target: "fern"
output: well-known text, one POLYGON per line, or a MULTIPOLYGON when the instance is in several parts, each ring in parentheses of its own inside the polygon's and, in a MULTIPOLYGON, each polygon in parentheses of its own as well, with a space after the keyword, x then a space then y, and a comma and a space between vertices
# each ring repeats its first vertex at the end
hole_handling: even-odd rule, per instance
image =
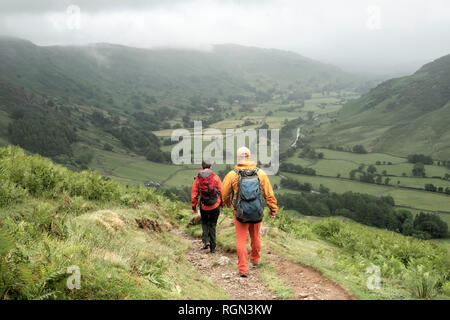
POLYGON ((14 244, 13 238, 9 234, 2 230, 0 230, 0 257, 4 256, 5 255, 13 248, 14 244))

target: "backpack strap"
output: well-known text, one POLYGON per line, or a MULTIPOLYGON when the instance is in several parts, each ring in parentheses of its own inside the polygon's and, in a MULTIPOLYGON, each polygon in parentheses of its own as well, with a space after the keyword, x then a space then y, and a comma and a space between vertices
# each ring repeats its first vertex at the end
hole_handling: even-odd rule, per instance
POLYGON ((233 208, 236 210, 237 210, 237 207, 240 195, 241 177, 241 172, 243 171, 235 169, 234 170, 238 176, 238 185, 236 199, 233 199, 234 197, 234 189, 232 192, 233 208))

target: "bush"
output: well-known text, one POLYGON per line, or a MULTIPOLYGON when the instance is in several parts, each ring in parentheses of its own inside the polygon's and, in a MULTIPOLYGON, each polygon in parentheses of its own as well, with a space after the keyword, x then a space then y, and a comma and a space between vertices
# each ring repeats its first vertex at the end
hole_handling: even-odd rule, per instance
POLYGON ((26 156, 23 150, 17 147, 11 147, 4 148, 0 148, 0 196, 0 205, 8 205, 18 201, 28 193, 33 196, 41 196, 45 198, 55 198, 62 194, 71 197, 81 197, 86 200, 103 201, 118 201, 124 204, 140 204, 151 199, 155 199, 154 192, 144 187, 138 187, 126 188, 116 182, 109 180, 105 180, 102 176, 95 172, 91 171, 84 171, 79 173, 73 172, 61 166, 53 164, 49 159, 46 159, 38 155, 26 156))
POLYGON ((407 156, 408 162, 413 163, 421 163, 431 165, 433 165, 433 160, 431 157, 423 155, 424 154, 412 154, 414 155, 409 155, 407 156))
POLYGON ((442 293, 447 296, 450 296, 450 281, 446 281, 442 286, 441 289, 442 293))
POLYGON ((355 153, 362 154, 366 154, 367 152, 365 148, 363 147, 365 146, 360 145, 356 145, 352 148, 352 152, 355 153))
POLYGON ((372 264, 380 265, 384 275, 397 274, 410 265, 414 263, 423 265, 424 271, 433 270, 438 274, 446 274, 448 270, 447 254, 445 248, 437 244, 399 235, 389 231, 381 230, 374 230, 356 223, 346 222, 341 221, 334 218, 329 218, 314 222, 313 231, 323 239, 332 243, 342 248, 352 255, 359 255, 370 260, 372 264), (400 268, 398 265, 399 261, 401 264, 400 268))
POLYGON ((11 205, 20 202, 24 199, 28 193, 26 189, 19 187, 15 184, 9 181, 3 181, 5 180, 1 181, 0 182, 0 207, 3 207, 11 205))
POLYGON ((292 163, 287 163, 283 162, 280 166, 280 171, 299 174, 309 175, 313 176, 316 175, 316 171, 314 169, 310 168, 304 168, 300 165, 290 164, 292 163))
POLYGON ((424 299, 430 299, 434 297, 437 293, 439 284, 442 280, 442 276, 439 275, 432 271, 427 270, 423 265, 410 264, 406 270, 404 275, 405 283, 414 297, 424 299))

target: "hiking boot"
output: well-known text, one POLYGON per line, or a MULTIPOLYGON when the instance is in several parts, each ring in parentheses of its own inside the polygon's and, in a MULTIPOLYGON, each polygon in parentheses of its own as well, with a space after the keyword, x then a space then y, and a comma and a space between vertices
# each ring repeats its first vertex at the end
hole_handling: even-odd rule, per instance
POLYGON ((207 244, 204 244, 203 248, 202 246, 202 250, 205 250, 210 248, 210 244, 208 242, 207 244))
POLYGON ((210 253, 215 253, 216 251, 216 249, 215 248, 211 248, 210 253))
POLYGON ((240 277, 245 278, 247 278, 248 275, 243 273, 239 273, 240 277))
POLYGON ((252 263, 252 268, 258 268, 259 266, 259 264, 257 263, 252 263))

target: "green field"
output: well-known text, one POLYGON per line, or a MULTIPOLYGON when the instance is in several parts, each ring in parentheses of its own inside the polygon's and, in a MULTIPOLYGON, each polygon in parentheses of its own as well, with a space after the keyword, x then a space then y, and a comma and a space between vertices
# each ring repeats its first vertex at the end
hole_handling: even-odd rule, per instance
MULTIPOLYGON (((401 164, 389 165, 377 165, 377 171, 381 173, 384 169, 390 175, 402 176, 404 172, 408 176, 412 176, 412 170, 415 164, 409 163, 399 163, 401 164)), ((450 175, 450 171, 446 168, 441 166, 431 165, 425 165, 425 171, 427 177, 431 177, 435 176, 444 177, 446 173, 450 175)))
POLYGON ((450 170, 444 167, 435 165, 426 165, 425 170, 428 178, 413 177, 411 173, 414 164, 401 162, 402 158, 397 158, 389 155, 379 154, 365 154, 361 155, 345 152, 341 152, 324 149, 317 149, 316 152, 324 152, 324 159, 316 159, 312 160, 298 157, 298 152, 293 156, 287 159, 286 162, 312 168, 316 170, 316 174, 322 176, 335 177, 339 174, 342 178, 350 178, 350 171, 356 169, 362 164, 368 165, 377 163, 375 161, 386 162, 392 161, 393 165, 375 165, 378 174, 382 174, 385 170, 387 176, 383 176, 383 181, 389 177, 391 185, 423 189, 426 184, 432 184, 436 186, 445 188, 450 186, 450 180, 446 180, 430 177, 434 176, 445 177, 446 174, 450 174, 450 170), (406 176, 401 175, 406 172, 406 176))
POLYGON ((376 161, 381 161, 392 162, 393 164, 406 162, 407 160, 405 158, 393 156, 387 154, 377 153, 359 154, 332 150, 326 149, 320 149, 320 148, 315 151, 324 153, 324 159, 341 160, 345 160, 360 164, 374 164, 375 166, 376 161))
POLYGON ((450 211, 450 196, 418 190, 408 190, 394 187, 378 185, 343 179, 301 175, 289 173, 281 173, 285 176, 295 178, 303 183, 307 182, 311 183, 314 189, 318 190, 321 184, 329 188, 331 192, 342 193, 349 191, 360 193, 365 193, 377 196, 385 196, 389 195, 393 197, 397 205, 410 207, 424 210, 437 211, 450 211))

